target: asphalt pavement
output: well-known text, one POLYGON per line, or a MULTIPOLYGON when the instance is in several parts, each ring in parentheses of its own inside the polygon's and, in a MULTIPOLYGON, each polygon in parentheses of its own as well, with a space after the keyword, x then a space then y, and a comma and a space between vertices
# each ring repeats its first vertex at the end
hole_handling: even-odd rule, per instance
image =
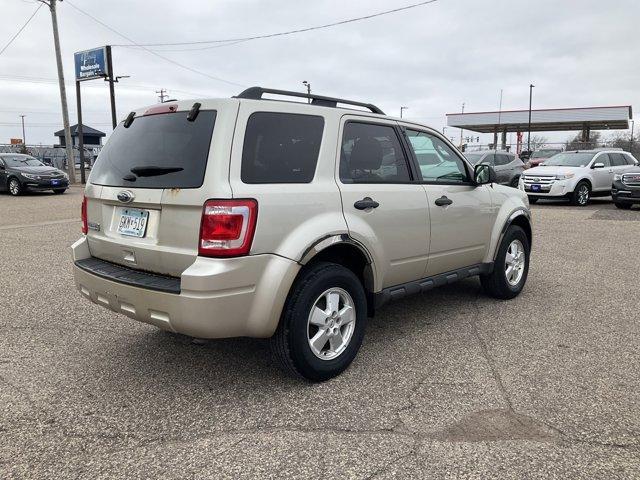
POLYGON ((640 319, 638 300, 640 208, 619 212, 606 198, 585 208, 540 202, 532 207, 535 225, 532 262, 527 286, 518 298, 504 303, 485 297, 474 278, 384 308, 369 322, 365 342, 353 365, 340 377, 318 385, 289 378, 275 367, 265 340, 235 339, 195 344, 185 337, 166 333, 86 302, 73 287, 69 246, 79 237, 81 190, 73 188, 64 195, 36 194, 15 198, 0 194, 0 478, 141 478, 302 478, 306 479, 473 478, 560 478, 583 479, 640 478, 640 319))

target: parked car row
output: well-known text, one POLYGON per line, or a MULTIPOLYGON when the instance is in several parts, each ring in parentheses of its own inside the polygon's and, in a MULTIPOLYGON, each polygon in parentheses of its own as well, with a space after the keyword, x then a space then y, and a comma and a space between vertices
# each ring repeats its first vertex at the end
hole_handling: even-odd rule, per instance
POLYGON ((600 149, 596 150, 582 150, 561 152, 549 158, 538 166, 525 171, 520 180, 519 186, 529 197, 530 203, 534 203, 541 199, 548 198, 554 199, 567 198, 576 206, 586 206, 592 197, 607 196, 612 195, 612 184, 617 193, 614 201, 617 207, 628 203, 626 195, 633 195, 623 182, 623 177, 633 184, 633 175, 628 177, 624 174, 631 174, 638 170, 638 162, 630 153, 617 150, 600 149), (620 189, 624 200, 615 200, 620 197, 620 189), (613 183, 617 181, 617 186, 613 183))

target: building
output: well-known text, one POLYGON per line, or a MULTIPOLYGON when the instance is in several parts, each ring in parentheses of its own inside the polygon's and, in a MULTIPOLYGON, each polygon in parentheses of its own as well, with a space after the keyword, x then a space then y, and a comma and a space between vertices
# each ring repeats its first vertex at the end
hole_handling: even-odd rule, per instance
MULTIPOLYGON (((106 134, 86 125, 82 125, 83 135, 83 145, 90 148, 93 147, 101 147, 102 138, 106 136, 106 134)), ((78 146, 78 124, 70 126, 73 146, 78 146)), ((60 147, 66 147, 65 135, 64 129, 53 133, 58 138, 60 147)))

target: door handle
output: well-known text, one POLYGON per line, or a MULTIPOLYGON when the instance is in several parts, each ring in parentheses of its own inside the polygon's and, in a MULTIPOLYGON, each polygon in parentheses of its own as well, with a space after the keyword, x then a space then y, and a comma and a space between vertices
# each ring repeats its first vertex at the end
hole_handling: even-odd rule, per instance
POLYGON ((354 204, 354 207, 359 210, 364 210, 370 208, 377 208, 380 204, 369 197, 365 197, 364 199, 356 201, 354 204))
POLYGON ((452 204, 453 202, 452 200, 447 197, 448 196, 443 195, 443 196, 435 200, 435 204, 438 206, 447 206, 452 204))

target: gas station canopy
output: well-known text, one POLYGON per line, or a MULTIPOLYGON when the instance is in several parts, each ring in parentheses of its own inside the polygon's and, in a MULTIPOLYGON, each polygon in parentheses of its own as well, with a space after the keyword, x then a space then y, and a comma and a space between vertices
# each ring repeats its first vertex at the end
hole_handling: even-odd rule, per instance
MULTIPOLYGON (((602 107, 549 109, 531 110, 531 131, 559 131, 582 130, 582 131, 616 129, 629 129, 629 121, 632 117, 632 106, 606 106, 602 107)), ((528 132, 529 110, 513 110, 509 111, 458 113, 447 114, 447 126, 483 133, 512 132, 528 132)))

